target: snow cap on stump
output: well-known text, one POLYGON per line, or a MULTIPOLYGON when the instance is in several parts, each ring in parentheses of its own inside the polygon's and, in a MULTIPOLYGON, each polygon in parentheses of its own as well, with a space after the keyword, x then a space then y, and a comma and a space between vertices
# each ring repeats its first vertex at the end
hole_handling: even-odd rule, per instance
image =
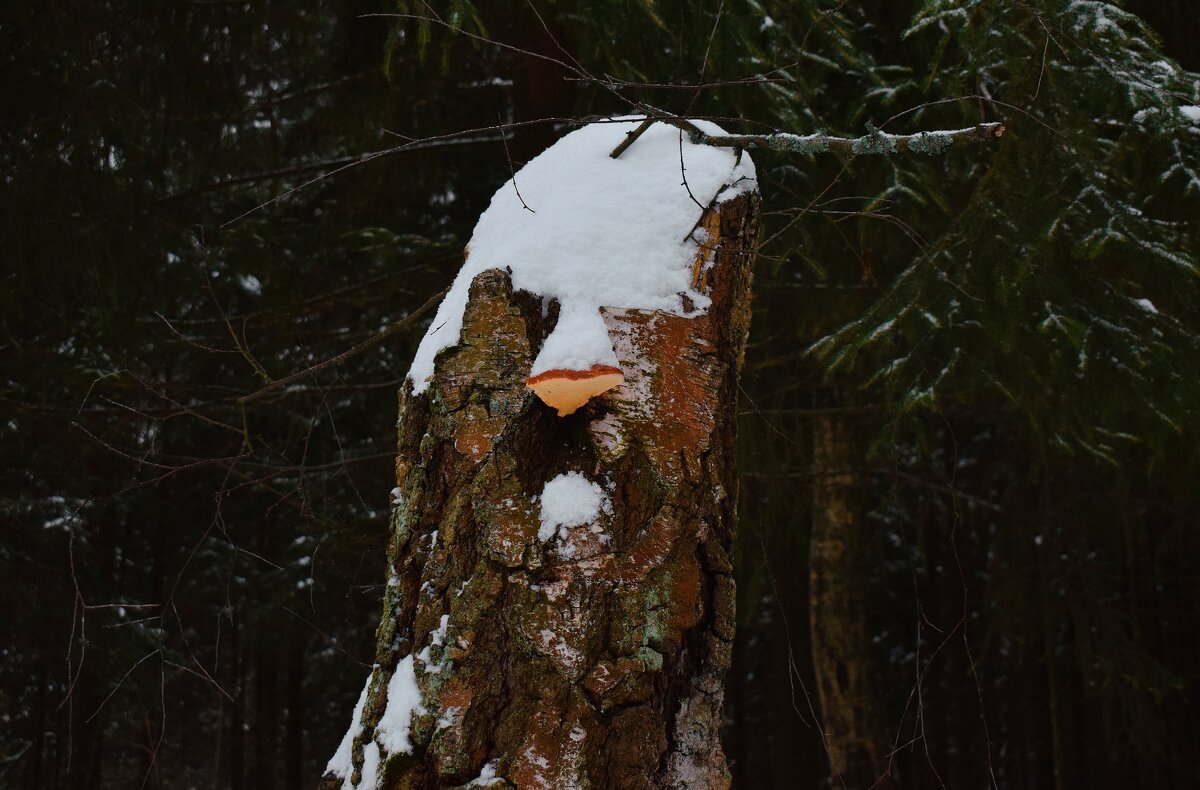
MULTIPOLYGON (((533 362, 526 384, 562 416, 624 381, 600 308, 656 310, 685 315, 685 303, 698 312, 708 308, 709 299, 692 288, 692 266, 699 248, 693 231, 705 206, 757 188, 753 163, 747 155, 737 156, 733 149, 691 144, 685 132, 664 123, 653 124, 616 160, 609 155, 643 119, 624 118, 590 124, 569 134, 527 164, 497 191, 472 234, 465 262, 418 349, 410 373, 414 394, 424 391, 433 375, 436 353, 459 342, 470 284, 480 272, 494 268, 509 269, 514 289, 528 291, 559 303, 559 319, 533 362)), ((722 134, 720 127, 706 121, 695 122, 706 134, 722 134)))

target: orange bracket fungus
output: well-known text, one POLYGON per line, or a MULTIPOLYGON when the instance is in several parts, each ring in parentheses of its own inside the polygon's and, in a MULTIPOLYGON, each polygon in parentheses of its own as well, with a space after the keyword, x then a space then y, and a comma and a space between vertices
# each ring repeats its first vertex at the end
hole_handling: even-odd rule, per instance
POLYGON ((559 416, 569 415, 593 398, 623 383, 624 375, 620 369, 612 366, 596 364, 585 370, 553 369, 528 378, 526 384, 547 405, 557 410, 559 416))

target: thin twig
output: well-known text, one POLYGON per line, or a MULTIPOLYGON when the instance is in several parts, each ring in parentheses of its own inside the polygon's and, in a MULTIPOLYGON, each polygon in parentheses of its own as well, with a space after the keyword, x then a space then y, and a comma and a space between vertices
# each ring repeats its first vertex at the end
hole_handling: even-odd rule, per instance
POLYGON ((651 118, 646 118, 638 127, 631 131, 626 133, 626 137, 614 148, 610 155, 612 158, 616 159, 638 139, 655 121, 651 118))
MULTIPOLYGON (((712 46, 716 34, 723 14, 724 0, 720 0, 712 29, 707 44, 697 80, 698 85, 703 83, 712 46)), ((700 95, 703 88, 697 87, 692 96, 687 108, 689 115, 700 95)))
MULTIPOLYGON (((257 183, 263 181, 280 179, 324 170, 343 169, 359 164, 380 154, 392 152, 393 148, 385 151, 354 155, 316 162, 298 164, 274 170, 231 177, 168 194, 160 198, 160 202, 170 201, 210 191, 257 183)), ((405 145, 394 150, 408 152, 450 146, 494 142, 496 138, 491 136, 477 137, 458 137, 418 140, 384 129, 383 133, 406 140, 405 145)))
POLYGON ((409 328, 426 313, 438 304, 448 289, 443 289, 428 300, 415 311, 404 318, 392 323, 384 330, 338 355, 298 372, 272 382, 261 388, 238 399, 239 403, 244 404, 258 399, 280 387, 285 386, 326 368, 337 365, 377 345, 399 331, 409 328))
POLYGON ((686 170, 684 162, 683 145, 683 130, 681 129, 679 133, 679 155, 682 183, 690 198, 703 213, 707 208, 698 201, 692 192, 686 178, 686 170))
MULTIPOLYGON (((516 178, 514 165, 507 144, 507 136, 501 133, 501 140, 503 144, 514 190, 524 209, 532 213, 537 213, 533 209, 528 206, 520 193, 516 178)), ((503 119, 498 117, 499 122, 503 125, 503 119)))
POLYGON ((995 99, 992 97, 980 94, 965 94, 949 98, 926 102, 910 107, 891 116, 879 125, 881 129, 887 126, 893 121, 910 114, 919 112, 926 108, 970 100, 979 100, 1017 113, 1030 120, 1061 138, 1066 139, 1066 135, 1057 129, 1051 126, 1037 116, 1022 107, 995 99))

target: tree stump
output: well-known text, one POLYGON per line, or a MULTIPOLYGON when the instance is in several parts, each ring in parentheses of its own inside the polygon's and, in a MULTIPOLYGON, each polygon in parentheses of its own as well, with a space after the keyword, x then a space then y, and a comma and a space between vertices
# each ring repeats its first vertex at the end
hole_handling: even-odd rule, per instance
POLYGON ((346 743, 347 776, 327 774, 321 786, 383 789, 453 787, 580 788, 723 788, 730 784, 719 736, 724 683, 734 634, 735 589, 730 558, 736 515, 735 427, 738 379, 750 318, 750 288, 759 203, 757 193, 747 193, 711 207, 700 219, 708 240, 695 261, 695 287, 713 299, 709 309, 685 315, 618 309, 602 311, 626 381, 569 416, 559 417, 525 387, 530 364, 557 317, 536 295, 513 290, 508 272, 492 268, 474 278, 459 344, 440 353, 429 389, 415 396, 410 381, 400 392, 397 471, 389 550, 389 574, 373 669, 346 743), (587 523, 544 524, 539 498, 547 482, 566 473, 581 473, 601 494, 604 504, 587 523))

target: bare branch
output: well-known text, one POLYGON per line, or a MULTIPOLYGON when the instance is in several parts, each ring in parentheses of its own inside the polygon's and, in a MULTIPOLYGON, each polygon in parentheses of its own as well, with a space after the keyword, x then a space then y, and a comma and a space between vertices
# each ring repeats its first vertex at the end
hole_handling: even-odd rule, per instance
POLYGON ((654 123, 654 119, 648 118, 632 131, 626 133, 626 138, 614 148, 610 155, 613 159, 617 158, 628 148, 654 123))
POLYGON ((377 345, 392 335, 411 326, 438 303, 446 293, 445 289, 432 297, 418 309, 404 318, 394 322, 377 334, 340 354, 296 373, 274 381, 255 391, 238 399, 239 403, 244 404, 258 399, 280 387, 288 385, 326 368, 339 364, 377 345))
MULTIPOLYGON (((516 177, 514 165, 511 156, 507 143, 507 137, 502 134, 500 139, 503 143, 507 161, 509 166, 513 188, 524 209, 532 213, 536 213, 534 209, 530 208, 524 200, 519 190, 516 177)), ((499 119, 502 126, 503 120, 499 119)))
POLYGON ((930 131, 904 135, 885 133, 869 125, 869 134, 855 138, 840 137, 821 134, 803 135, 782 132, 748 135, 708 134, 689 119, 662 112, 649 116, 612 151, 611 156, 616 159, 657 120, 689 133, 691 142, 695 144, 744 149, 761 149, 806 154, 837 152, 855 155, 903 153, 910 152, 932 155, 940 154, 953 145, 995 141, 1005 134, 1007 127, 1001 122, 990 122, 959 129, 930 131))
MULTIPOLYGON (((876 130, 855 139, 817 134, 803 136, 787 133, 777 133, 766 135, 725 135, 693 134, 693 142, 706 145, 769 150, 808 154, 834 151, 856 155, 914 152, 933 155, 940 153, 955 144, 990 142, 1001 138, 1007 129, 1003 123, 991 122, 960 129, 931 131, 905 135, 889 134, 876 130)), ((689 122, 688 127, 696 127, 689 122)))

